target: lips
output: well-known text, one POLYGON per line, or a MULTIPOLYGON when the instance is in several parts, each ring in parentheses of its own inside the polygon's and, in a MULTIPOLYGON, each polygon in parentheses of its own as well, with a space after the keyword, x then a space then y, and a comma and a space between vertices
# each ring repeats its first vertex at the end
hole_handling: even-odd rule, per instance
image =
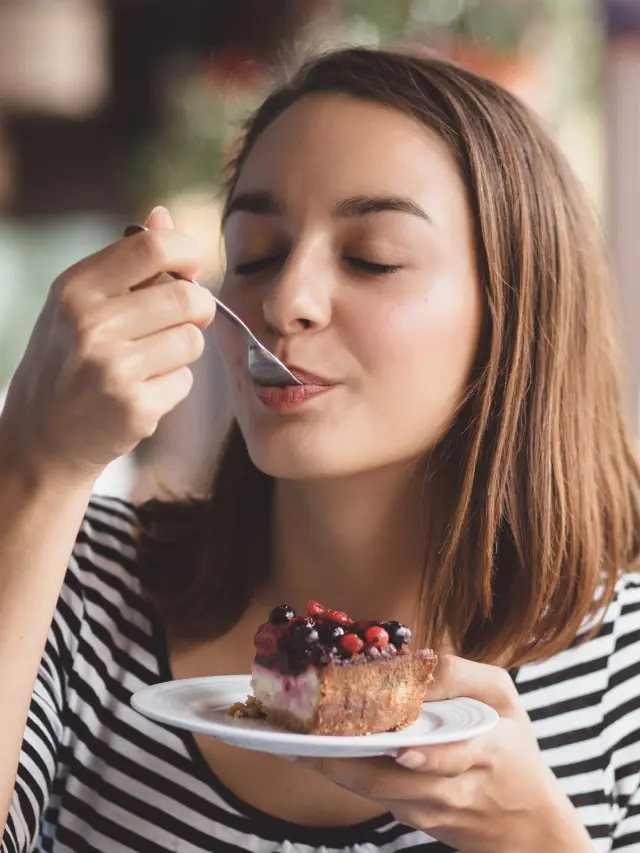
POLYGON ((266 408, 274 412, 282 413, 294 410, 312 398, 327 392, 335 385, 327 380, 298 367, 290 365, 286 365, 291 372, 302 384, 282 387, 271 387, 255 385, 256 394, 266 408))
POLYGON ((293 376, 305 385, 310 385, 324 387, 328 387, 332 384, 331 382, 294 365, 286 364, 287 369, 291 372, 293 376))

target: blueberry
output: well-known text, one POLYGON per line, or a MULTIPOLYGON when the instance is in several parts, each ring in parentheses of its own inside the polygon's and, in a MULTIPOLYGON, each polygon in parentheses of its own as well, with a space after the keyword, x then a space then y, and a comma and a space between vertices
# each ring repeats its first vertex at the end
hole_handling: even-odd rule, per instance
POLYGON ((391 644, 398 648, 409 643, 412 635, 410 629, 406 626, 396 621, 383 622, 381 626, 388 632, 389 640, 391 644))
POLYGON ((268 621, 273 624, 285 624, 296 616, 295 610, 291 607, 287 605, 281 605, 274 608, 269 615, 268 621))
POLYGON ((308 650, 319 642, 319 635, 317 630, 313 626, 309 625, 304 622, 300 622, 293 625, 290 638, 291 642, 291 646, 293 650, 302 652, 308 650))
POLYGON ((323 666, 329 663, 332 658, 330 649, 323 645, 317 644, 310 649, 310 658, 313 664, 317 666, 323 666))
POLYGON ((330 623, 320 627, 320 638, 322 643, 330 647, 338 644, 340 638, 345 634, 345 630, 343 626, 336 623, 330 623))

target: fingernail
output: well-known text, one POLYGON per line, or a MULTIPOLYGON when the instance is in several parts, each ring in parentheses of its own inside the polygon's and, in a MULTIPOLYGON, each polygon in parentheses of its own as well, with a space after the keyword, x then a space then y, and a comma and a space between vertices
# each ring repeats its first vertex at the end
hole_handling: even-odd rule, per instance
POLYGON ((427 758, 420 752, 415 750, 409 750, 402 753, 396 758, 396 762, 407 769, 416 770, 423 766, 427 758))
POLYGON ((168 221, 173 225, 173 220, 169 211, 164 205, 158 205, 153 208, 146 221, 148 223, 156 214, 160 214, 167 218, 168 221))

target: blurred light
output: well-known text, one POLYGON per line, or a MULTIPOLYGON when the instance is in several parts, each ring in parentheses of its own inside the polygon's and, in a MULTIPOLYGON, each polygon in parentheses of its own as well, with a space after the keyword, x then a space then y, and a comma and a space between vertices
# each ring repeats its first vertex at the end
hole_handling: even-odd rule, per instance
POLYGON ((49 115, 83 117, 100 107, 107 96, 109 67, 106 16, 100 4, 92 0, 0 0, 0 107, 49 115))
POLYGON ((411 10, 411 19, 413 23, 420 25, 426 25, 447 26, 452 24, 460 15, 464 11, 465 5, 465 0, 419 0, 413 6, 411 10))

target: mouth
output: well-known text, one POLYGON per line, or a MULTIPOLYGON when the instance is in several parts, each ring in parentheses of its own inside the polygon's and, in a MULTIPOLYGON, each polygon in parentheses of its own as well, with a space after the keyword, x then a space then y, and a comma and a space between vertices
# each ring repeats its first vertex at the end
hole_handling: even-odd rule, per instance
POLYGON ((334 388, 336 384, 296 366, 287 364, 286 366, 290 371, 302 384, 285 386, 281 387, 254 385, 256 393, 264 407, 273 412, 284 413, 298 408, 311 399, 327 392, 334 388))
POLYGON ((330 381, 319 376, 311 373, 295 365, 285 364, 287 368, 295 378, 305 386, 310 385, 316 387, 329 387, 333 384, 330 381))

